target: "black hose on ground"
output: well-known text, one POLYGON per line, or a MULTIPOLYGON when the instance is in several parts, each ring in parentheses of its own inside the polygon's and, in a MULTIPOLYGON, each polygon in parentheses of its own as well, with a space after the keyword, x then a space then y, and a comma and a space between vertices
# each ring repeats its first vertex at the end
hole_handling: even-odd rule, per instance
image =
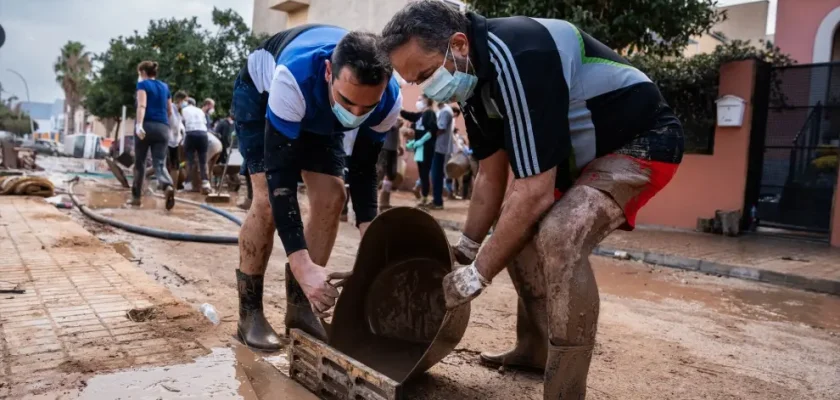
POLYGON ((238 236, 207 235, 175 232, 152 228, 131 224, 101 215, 93 211, 79 201, 75 194, 73 189, 78 180, 76 179, 70 182, 68 193, 72 201, 84 215, 95 221, 122 229, 132 233, 168 240, 184 241, 205 243, 222 244, 238 244, 238 236))
MULTIPOLYGON (((241 220, 233 214, 221 209, 211 206, 207 204, 201 203, 186 199, 176 197, 176 201, 187 204, 193 205, 212 212, 225 218, 235 223, 240 226, 244 223, 241 220)), ((161 198, 165 198, 165 196, 159 194, 155 194, 155 196, 161 198)))

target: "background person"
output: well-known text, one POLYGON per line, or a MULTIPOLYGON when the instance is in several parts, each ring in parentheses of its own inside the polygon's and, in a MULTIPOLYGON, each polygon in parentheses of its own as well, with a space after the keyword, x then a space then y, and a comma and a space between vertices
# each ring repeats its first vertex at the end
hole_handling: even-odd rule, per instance
POLYGON ((201 111, 205 114, 205 132, 213 131, 212 126, 212 117, 215 113, 215 101, 211 98, 206 98, 202 103, 201 107, 201 111))
MULTIPOLYGON (((211 190, 210 182, 208 178, 207 167, 208 135, 205 114, 202 110, 194 106, 194 100, 189 99, 182 102, 181 112, 183 117, 186 133, 184 141, 184 147, 187 164, 187 171, 192 172, 197 165, 201 182, 201 194, 209 194, 211 190)), ((191 177, 188 173, 188 181, 192 181, 191 177)))
POLYGON ((443 209, 443 196, 445 180, 447 179, 445 173, 445 165, 451 155, 453 143, 452 138, 454 131, 454 114, 447 101, 438 105, 437 120, 437 125, 438 133, 435 139, 434 148, 434 153, 431 168, 431 176, 433 192, 433 202, 430 209, 435 210, 443 209))
POLYGON ((437 119, 436 110, 434 106, 435 102, 422 94, 418 99, 415 105, 419 112, 413 112, 402 110, 400 114, 406 120, 414 123, 413 128, 415 133, 414 140, 405 146, 416 153, 414 159, 418 166, 419 181, 420 183, 419 188, 415 186, 415 194, 420 200, 418 206, 426 206, 428 203, 428 197, 431 191, 431 183, 430 176, 432 161, 435 150, 435 142, 434 138, 437 133, 437 119))
POLYGON ((145 175, 145 161, 150 150, 156 178, 159 186, 164 192, 166 200, 165 205, 167 210, 173 209, 175 203, 174 196, 175 192, 171 178, 165 166, 170 133, 169 120, 172 110, 171 96, 168 86, 163 82, 157 80, 158 68, 158 63, 153 61, 143 61, 137 66, 138 78, 136 97, 137 105, 134 146, 135 152, 134 174, 132 184, 132 195, 129 205, 140 206, 145 175))

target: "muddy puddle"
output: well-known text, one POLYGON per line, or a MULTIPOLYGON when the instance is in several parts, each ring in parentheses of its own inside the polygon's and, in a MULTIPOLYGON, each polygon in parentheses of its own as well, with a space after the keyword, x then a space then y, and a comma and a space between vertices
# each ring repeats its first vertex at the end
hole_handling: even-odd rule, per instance
POLYGON ((84 399, 102 399, 106 398, 133 399, 182 398, 235 398, 249 400, 274 399, 287 400, 302 400, 317 399, 317 397, 279 371, 275 366, 263 359, 263 357, 243 346, 235 344, 230 348, 214 348, 211 354, 195 359, 193 363, 158 367, 139 368, 95 376, 87 380, 87 385, 77 398, 84 399))
POLYGON ((735 280, 731 281, 732 285, 712 285, 710 279, 730 281, 724 278, 717 278, 659 268, 641 267, 627 263, 619 263, 612 260, 602 260, 609 264, 607 268, 595 268, 597 281, 602 292, 623 297, 654 301, 677 300, 690 303, 698 303, 712 310, 735 316, 768 321, 796 321, 817 328, 840 332, 840 298, 826 295, 793 290, 786 290, 768 286, 751 284, 735 280))

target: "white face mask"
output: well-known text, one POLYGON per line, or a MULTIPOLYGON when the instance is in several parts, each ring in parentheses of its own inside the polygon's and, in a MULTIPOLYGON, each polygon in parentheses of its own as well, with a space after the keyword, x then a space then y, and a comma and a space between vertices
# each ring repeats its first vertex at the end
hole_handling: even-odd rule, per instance
POLYGON ((138 77, 137 82, 139 83, 143 81, 144 80, 139 74, 138 77))
POLYGON ((425 109, 426 108, 426 104, 424 101, 420 100, 418 100, 415 104, 416 107, 418 111, 421 111, 425 109))

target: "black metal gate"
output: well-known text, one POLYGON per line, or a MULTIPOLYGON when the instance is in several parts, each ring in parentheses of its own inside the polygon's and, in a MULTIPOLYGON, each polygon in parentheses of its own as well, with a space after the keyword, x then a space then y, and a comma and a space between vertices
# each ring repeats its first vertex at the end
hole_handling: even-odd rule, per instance
POLYGON ((840 62, 782 67, 762 66, 758 68, 754 108, 754 124, 751 140, 749 176, 745 207, 758 221, 759 225, 829 234, 833 198, 837 185, 840 136, 840 62))

